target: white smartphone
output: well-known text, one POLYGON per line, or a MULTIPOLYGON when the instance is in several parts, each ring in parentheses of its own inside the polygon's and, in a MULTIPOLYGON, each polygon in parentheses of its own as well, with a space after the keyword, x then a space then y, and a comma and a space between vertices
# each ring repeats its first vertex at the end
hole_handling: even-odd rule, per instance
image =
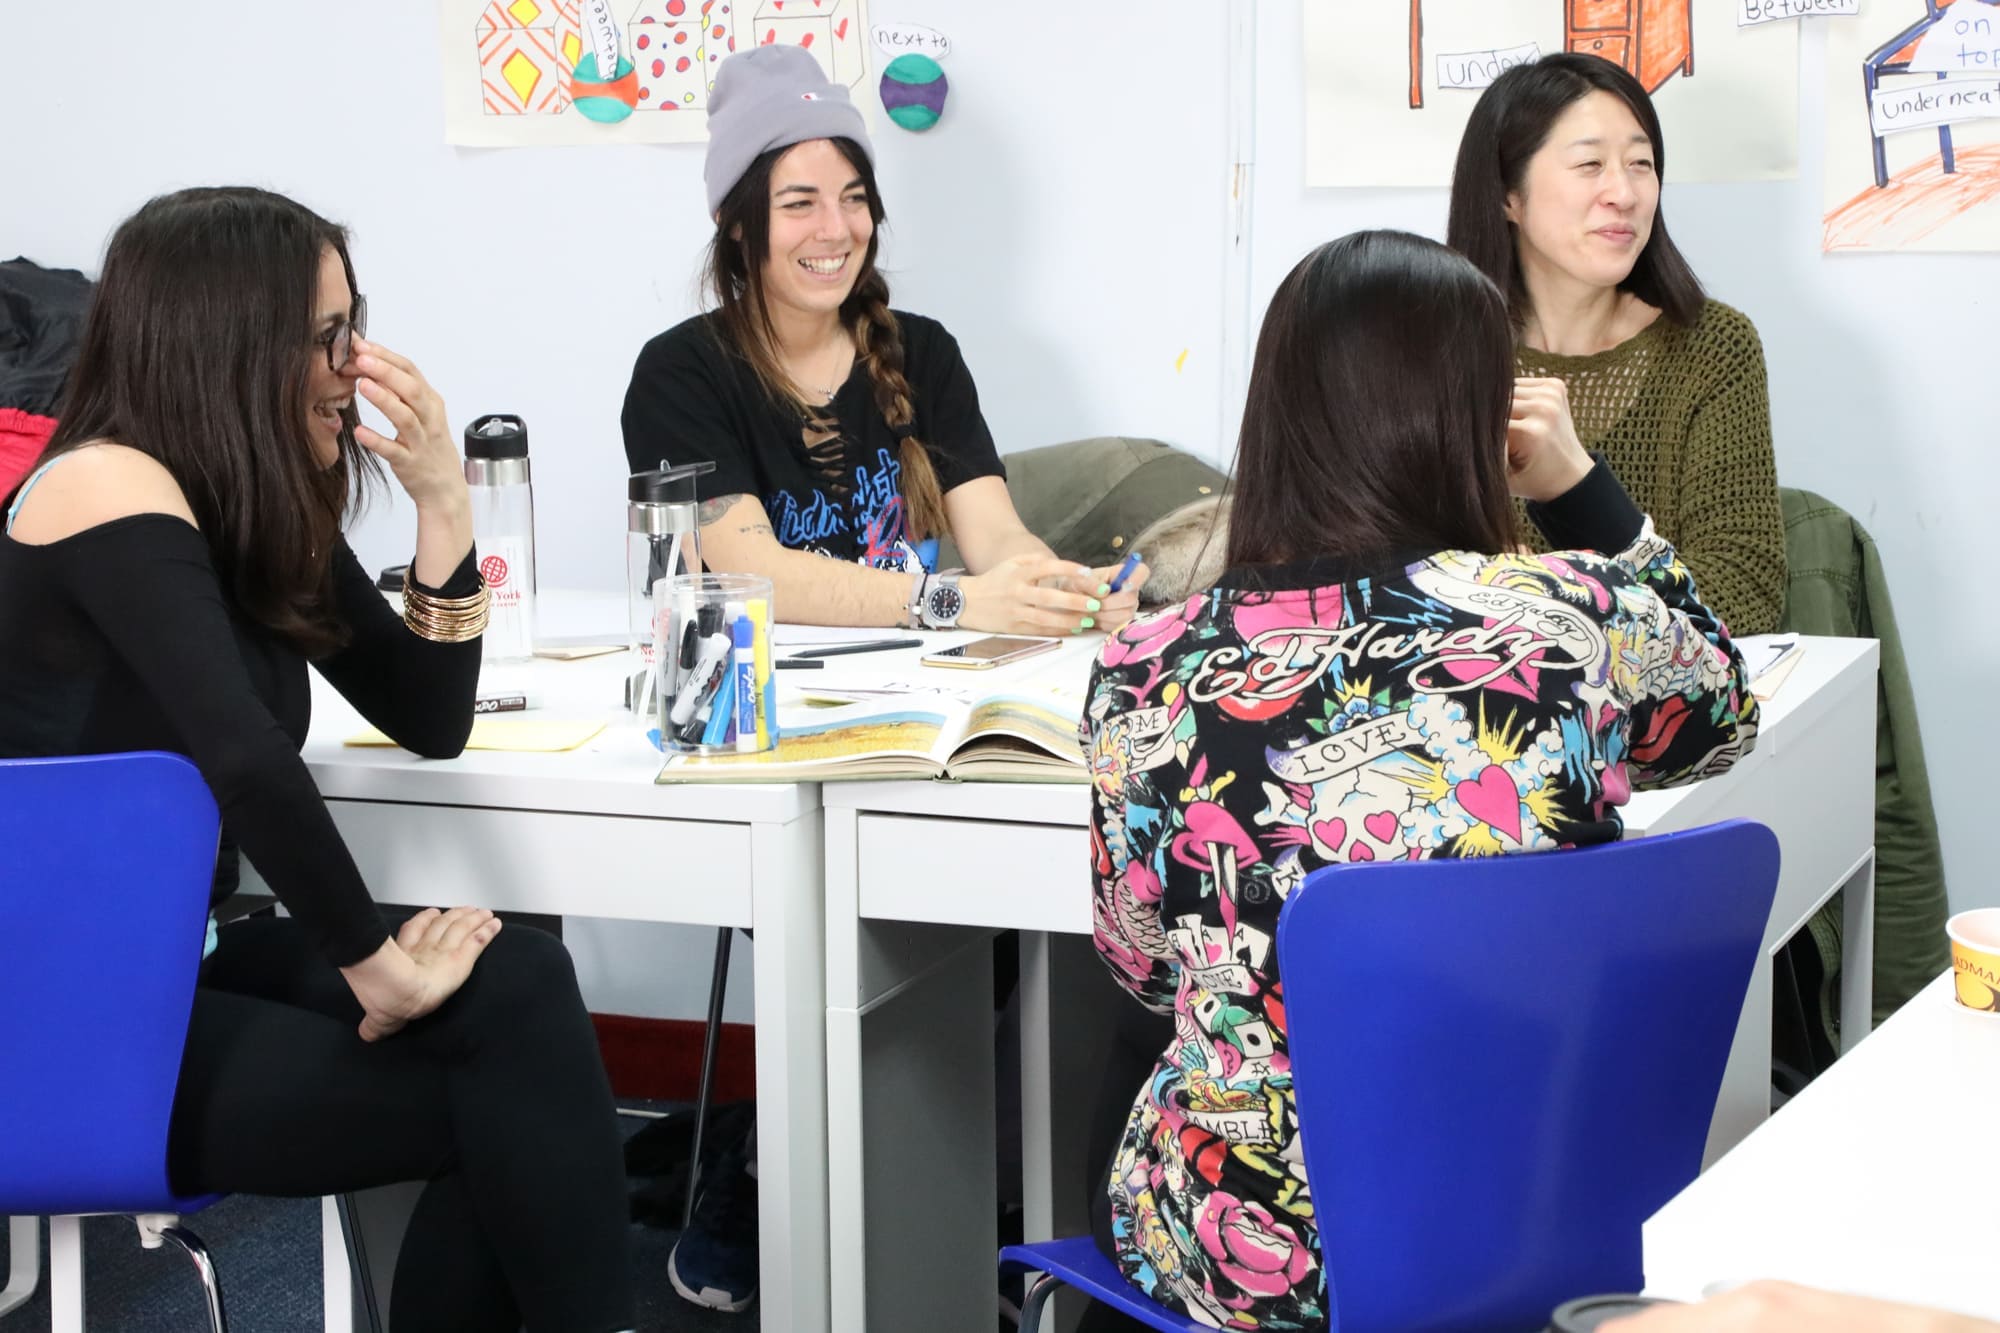
POLYGON ((968 669, 986 669, 1055 649, 1061 644, 1062 639, 1003 636, 989 636, 924 656, 921 660, 924 665, 968 669))

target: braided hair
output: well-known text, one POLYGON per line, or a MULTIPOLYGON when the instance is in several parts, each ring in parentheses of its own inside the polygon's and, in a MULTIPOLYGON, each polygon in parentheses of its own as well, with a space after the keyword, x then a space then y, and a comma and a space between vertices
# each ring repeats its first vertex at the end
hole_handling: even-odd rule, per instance
MULTIPOLYGON (((771 176, 778 159, 793 146, 788 144, 760 155, 724 198, 708 248, 704 275, 727 351, 744 359, 774 401, 791 405, 801 413, 808 437, 807 457, 836 487, 842 487, 838 426, 819 405, 805 402, 779 363, 776 332, 764 294, 763 263, 769 249, 771 176)), ((873 231, 853 285, 838 314, 853 341, 857 360, 869 376, 875 405, 897 438, 906 531, 913 541, 950 534, 938 474, 927 447, 914 435, 914 395, 904 372, 904 344, 899 324, 889 306, 889 286, 876 265, 880 228, 885 215, 869 157, 853 139, 829 140, 854 169, 866 190, 873 231)))

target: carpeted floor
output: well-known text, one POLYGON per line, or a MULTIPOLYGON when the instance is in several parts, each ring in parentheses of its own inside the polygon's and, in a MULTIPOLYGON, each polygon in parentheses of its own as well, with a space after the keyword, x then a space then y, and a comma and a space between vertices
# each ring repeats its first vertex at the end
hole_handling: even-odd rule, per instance
MULTIPOLYGON (((221 1279, 232 1333, 300 1333, 322 1326, 320 1202, 232 1196, 189 1220, 189 1226, 209 1245, 221 1279)), ((186 1259, 171 1249, 143 1251, 129 1219, 93 1218, 84 1221, 87 1333, 187 1333, 207 1327, 198 1280, 186 1259)), ((758 1307, 733 1316, 692 1306, 674 1292, 667 1278, 667 1261, 676 1233, 635 1224, 629 1230, 640 1297, 639 1328, 664 1333, 757 1333, 758 1307)), ((50 1326, 47 1285, 46 1230, 44 1226, 42 1282, 32 1302, 0 1320, 0 1333, 44 1333, 50 1326)), ((0 1225, 0 1275, 6 1271, 6 1228, 0 1225)), ((629 1136, 648 1122, 621 1116, 629 1136)))

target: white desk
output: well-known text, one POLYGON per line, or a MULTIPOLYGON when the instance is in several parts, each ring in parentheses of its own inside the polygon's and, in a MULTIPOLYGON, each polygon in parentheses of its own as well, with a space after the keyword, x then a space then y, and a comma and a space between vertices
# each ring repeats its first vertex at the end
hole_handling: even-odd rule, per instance
MULTIPOLYGON (((651 781, 660 760, 616 703, 621 659, 609 657, 571 663, 543 661, 489 671, 488 678, 527 683, 542 694, 544 715, 607 714, 612 725, 580 751, 550 754, 469 751, 454 761, 428 761, 392 748, 345 748, 340 742, 363 726, 346 702, 314 675, 314 722, 304 757, 377 901, 418 905, 468 903, 502 910, 698 925, 754 927, 761 1318, 766 1328, 818 1332, 827 1324, 822 839, 816 785, 660 786, 651 781)), ((336 1227, 327 1227, 328 1327, 339 1328, 348 1285, 336 1227)))
MULTIPOLYGON (((1023 1154, 1027 1236, 1037 1238, 1087 1231, 1081 1183, 1102 1164, 1085 1161, 1082 1102, 1095 1087, 1086 1022, 1106 1004, 1132 1002, 1112 990, 1089 946, 1088 789, 1081 785, 858 783, 826 785, 828 1107, 834 1330, 939 1326, 939 1316, 974 1329, 990 1318, 995 1263, 989 930, 1012 928, 1022 933, 1023 1154), (911 1203, 911 1190, 949 1206, 911 1203), (1052 1016, 1061 1014, 1061 1040, 1052 1038, 1052 1016)), ((1757 748, 1728 774, 1687 788, 1639 794, 1625 809, 1628 836, 1674 831, 1736 816, 1765 822, 1779 835, 1783 859, 1778 891, 1710 1130, 1711 1162, 1768 1116, 1772 954, 1832 895, 1845 886, 1843 1001, 1848 1045, 1867 1031, 1872 953, 1876 643, 1866 640, 1808 639, 1803 657, 1765 713, 1757 748)))
POLYGON ((2000 1206, 1995 1206, 1995 1114, 2000 1105, 2000 1016, 1977 1014, 1955 1005, 1946 972, 1655 1215, 1644 1227, 1644 1260, 1649 1294, 1695 1300, 1712 1281, 1769 1277, 2000 1319, 2000 1206))

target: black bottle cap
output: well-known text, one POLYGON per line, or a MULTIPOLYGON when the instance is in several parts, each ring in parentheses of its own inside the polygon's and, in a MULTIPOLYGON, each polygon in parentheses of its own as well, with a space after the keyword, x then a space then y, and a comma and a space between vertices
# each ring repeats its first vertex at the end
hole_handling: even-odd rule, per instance
POLYGON ((477 459, 524 459, 528 457, 528 434, 523 420, 518 416, 506 414, 489 414, 478 418, 466 428, 463 438, 465 457, 477 459))
POLYGON ((667 466, 663 460, 661 466, 655 470, 633 474, 628 481, 628 498, 631 502, 672 504, 693 502, 697 496, 694 478, 714 471, 716 465, 712 460, 671 467, 667 466))
POLYGON ((408 565, 396 565, 383 568, 376 581, 376 585, 379 590, 390 592, 401 592, 404 586, 408 565))
POLYGON ((1615 1319, 1638 1313, 1654 1305, 1675 1304, 1679 1302, 1633 1294, 1601 1294, 1572 1299, 1558 1306, 1552 1315, 1548 1333, 1588 1333, 1615 1319))

